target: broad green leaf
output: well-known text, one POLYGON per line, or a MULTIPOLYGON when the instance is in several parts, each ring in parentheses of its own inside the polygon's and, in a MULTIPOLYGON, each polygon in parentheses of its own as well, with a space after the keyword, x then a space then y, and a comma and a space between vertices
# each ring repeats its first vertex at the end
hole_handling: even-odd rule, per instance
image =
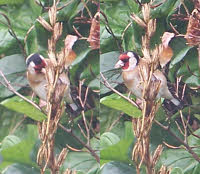
POLYGON ((105 53, 112 51, 120 51, 117 49, 119 49, 116 42, 111 35, 106 29, 104 25, 100 23, 100 49, 102 54, 105 53))
MULTIPOLYGON (((200 139, 194 136, 195 135, 190 135, 188 138, 188 142, 190 146, 199 146, 200 144, 200 139)), ((198 130, 194 132, 194 134, 199 135, 200 133, 200 129, 198 129, 198 130)), ((200 151, 199 149, 199 153, 200 155, 200 151)), ((198 149, 197 147, 196 149, 198 149)))
POLYGON ((171 174, 183 174, 183 172, 181 168, 175 167, 175 169, 174 167, 170 173, 171 174))
MULTIPOLYGON (((190 153, 183 149, 177 149, 175 150, 167 150, 163 152, 161 156, 161 160, 162 164, 166 166, 171 168, 176 167, 178 167, 182 169, 184 174, 192 174, 195 169, 200 167, 200 164, 194 159, 190 153)), ((197 174, 199 173, 194 173, 197 174)))
POLYGON ((112 52, 105 53, 100 55, 100 71, 103 72, 108 71, 114 69, 114 66, 117 61, 118 61, 120 53, 117 51, 110 51, 112 52))
POLYGON ((154 8, 151 12, 152 19, 153 18, 157 18, 166 16, 175 8, 173 8, 177 1, 178 0, 170 0, 166 1, 160 5, 156 8, 154 8))
POLYGON ((100 141, 100 145, 101 149, 104 149, 119 142, 120 140, 120 139, 116 134, 109 132, 105 132, 105 133, 101 135, 100 141))
POLYGON ((191 47, 187 45, 186 46, 186 41, 182 38, 176 38, 172 41, 171 46, 173 50, 174 56, 173 54, 172 60, 170 64, 170 69, 176 64, 180 62, 185 56, 192 47, 191 47))
POLYGON ((21 139, 18 137, 14 135, 9 135, 5 137, 1 143, 1 150, 11 147, 14 145, 15 145, 21 142, 21 139))
POLYGON ((6 75, 22 72, 26 70, 26 66, 24 57, 20 54, 15 54, 13 55, 4 57, 0 59, 0 69, 4 74, 5 75, 6 75))
POLYGON ((124 136, 124 131, 123 133, 124 128, 123 119, 120 119, 120 121, 116 121, 119 119, 120 115, 120 111, 113 109, 111 109, 101 104, 100 107, 100 114, 99 112, 100 118, 99 117, 100 121, 100 126, 101 124, 100 133, 102 134, 106 132, 111 129, 111 131, 120 137, 124 136), (113 128, 113 122, 119 123, 117 124, 116 124, 113 128))
POLYGON ((83 69, 83 71, 80 75, 80 79, 85 79, 85 82, 83 82, 87 85, 95 78, 93 77, 99 75, 100 70, 99 61, 99 50, 94 50, 90 52, 86 57, 86 59, 84 59, 84 61, 81 65, 83 69), (84 63, 84 67, 83 65, 84 63))
POLYGON ((135 140, 132 129, 132 125, 131 122, 125 122, 125 133, 124 137, 119 140, 113 140, 113 139, 116 135, 113 137, 113 134, 109 134, 111 133, 109 132, 104 133, 101 137, 101 150, 100 154, 101 160, 101 165, 107 162, 112 161, 119 161, 123 162, 128 163, 130 162, 129 157, 129 152, 131 144, 134 144, 132 143, 136 141, 135 140), (103 143, 107 145, 102 146, 103 140, 105 143, 103 143), (104 134, 108 136, 105 138, 104 134), (106 142, 107 142, 109 143, 106 144, 106 142))
POLYGON ((91 50, 88 46, 87 47, 85 42, 80 42, 75 44, 77 44, 77 46, 75 48, 77 54, 78 54, 76 59, 75 60, 72 64, 72 66, 77 65, 75 64, 81 63, 86 57, 87 59, 87 56, 91 50))
MULTIPOLYGON (((24 75, 24 70, 25 72, 26 68, 24 57, 20 54, 15 54, 13 55, 4 57, 1 59, 0 60, 0 71, 2 71, 8 81, 9 81, 16 91, 20 90, 21 88, 27 84, 27 81, 24 75)), ((13 92, 10 91, 2 85, 0 85, 0 98, 8 97, 9 96, 13 95, 13 92)), ((3 78, 3 77, 0 76, 0 81, 4 84, 6 84, 3 78)))
POLYGON ((135 1, 130 0, 126 0, 127 3, 129 7, 131 12, 137 13, 139 10, 139 4, 135 1))
POLYGON ((1 169, 1 165, 5 165, 3 163, 5 162, 16 163, 18 162, 24 164, 30 165, 34 165, 30 158, 30 153, 32 149, 34 144, 33 140, 24 140, 19 143, 8 148, 4 149, 0 152, 3 158, 3 162, 0 166, 1 169))
POLYGON ((123 124, 125 124, 125 132, 124 139, 131 140, 129 139, 134 139, 135 135, 134 137, 133 131, 132 122, 128 121, 127 121, 123 124))
MULTIPOLYGON (((198 174, 199 170, 196 169, 200 169, 200 165, 188 151, 184 149, 178 149, 174 150, 170 149, 163 152, 163 153, 161 156, 161 163, 169 167, 177 167, 181 168, 184 174, 198 174)), ((200 156, 200 151, 198 147, 200 144, 200 140, 196 137, 192 135, 191 134, 188 138, 188 145, 191 147, 197 147, 192 149, 198 156, 200 156)), ((198 135, 200 131, 200 130, 193 132, 198 135)))
POLYGON ((101 169, 99 173, 97 174, 136 174, 136 170, 134 166, 120 162, 113 161, 108 163, 107 163, 101 167, 101 169))
POLYGON ((40 170, 38 168, 30 166, 30 165, 21 164, 17 163, 15 163, 11 165, 6 168, 2 173, 3 174, 29 174, 27 173, 34 174, 40 174, 40 170))
POLYGON ((116 94, 112 94, 112 95, 104 97, 100 100, 100 104, 101 103, 111 108, 119 110, 127 114, 132 117, 136 118, 141 116, 142 115, 141 110, 140 110, 136 107, 134 106, 129 102, 118 95, 116 94))
POLYGON ((0 0, 0 5, 9 4, 20 4, 24 2, 24 0, 0 0))
POLYGON ((130 162, 128 154, 130 145, 132 144, 133 140, 134 139, 123 139, 121 140, 116 144, 110 146, 102 150, 101 150, 100 154, 101 160, 101 165, 107 162, 112 161, 119 161, 123 162, 128 163, 130 162))
MULTIPOLYGON (((117 61, 119 56, 119 52, 117 51, 112 51, 107 53, 101 54, 100 59, 100 70, 103 74, 106 79, 113 88, 114 88, 120 83, 122 83, 122 79, 120 74, 121 72, 122 71, 118 69, 114 69, 114 66, 117 61)), ((110 89, 109 89, 105 86, 102 84, 101 85, 101 94, 104 94, 110 92, 110 89)))
POLYGON ((1 130, 0 133, 0 141, 2 142, 3 139, 9 134, 11 130, 15 127, 16 123, 20 122, 23 117, 22 115, 13 111, 9 110, 1 105, 0 104, 0 109, 1 117, 0 115, 1 120, 0 125, 1 130))
POLYGON ((19 137, 18 137, 11 135, 6 136, 2 142, 2 148, 0 152, 0 155, 1 153, 3 160, 1 165, 0 163, 0 169, 4 168, 9 165, 14 163, 18 163, 28 165, 33 167, 37 165, 31 160, 31 152, 36 140, 37 140, 38 136, 37 131, 37 126, 35 125, 27 125, 27 130, 23 132, 19 133, 22 135, 19 137))
POLYGON ((183 76, 182 80, 187 84, 191 86, 199 86, 200 84, 199 78, 200 76, 199 68, 198 63, 198 53, 196 49, 197 48, 192 48, 187 54, 184 58, 183 64, 181 66, 177 72, 178 77, 179 76, 183 76))
POLYGON ((97 171, 99 167, 99 165, 92 155, 86 152, 69 152, 67 155, 66 160, 64 162, 63 166, 61 167, 61 171, 65 171, 68 167, 69 168, 72 170, 76 170, 84 173, 85 174, 96 174, 97 171))
POLYGON ((19 97, 18 96, 14 96, 14 97, 7 99, 1 102, 0 104, 8 108, 9 109, 10 109, 15 111, 26 115, 34 120, 41 121, 45 119, 46 117, 42 112, 37 109, 29 103, 25 101, 19 97))

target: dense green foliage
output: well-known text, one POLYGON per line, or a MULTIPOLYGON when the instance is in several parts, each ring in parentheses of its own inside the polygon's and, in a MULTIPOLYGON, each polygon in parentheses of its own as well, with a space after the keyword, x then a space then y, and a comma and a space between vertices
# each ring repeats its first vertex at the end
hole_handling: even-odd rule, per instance
MULTIPOLYGON (((137 117, 141 115, 139 109, 129 107, 127 102, 102 84, 101 89, 101 107, 100 111, 101 129, 101 173, 105 174, 109 173, 122 174, 136 173, 135 165, 131 158, 135 139, 133 137, 131 125, 131 117, 137 117)), ((145 31, 133 21, 130 16, 132 12, 142 18, 140 5, 136 1, 128 0, 108 0, 101 4, 101 9, 104 14, 101 21, 101 39, 100 37, 101 48, 100 63, 101 71, 112 87, 125 94, 125 96, 127 91, 122 84, 122 81, 119 70, 114 69, 115 64, 121 51, 127 51, 132 50, 142 56, 141 47, 141 38, 145 31), (132 23, 128 28, 126 28, 131 21, 132 23)), ((180 85, 186 84, 186 90, 184 94, 184 99, 187 100, 189 106, 185 106, 182 112, 186 120, 189 114, 191 120, 196 120, 197 124, 199 125, 200 112, 199 108, 200 100, 200 93, 199 89, 200 83, 200 78, 197 47, 193 46, 188 46, 183 36, 173 38, 170 43, 170 46, 173 50, 173 56, 168 68, 166 75, 170 83, 176 83, 176 78, 182 76, 180 85)), ((188 151, 183 148, 182 144, 165 130, 154 124, 151 131, 151 151, 153 152, 158 145, 165 142, 170 145, 180 147, 180 149, 171 149, 165 146, 159 162, 157 165, 157 169, 164 165, 172 169, 172 173, 189 174, 198 174, 200 165, 192 156, 188 151)), ((151 47, 161 43, 161 38, 164 32, 175 32, 170 25, 170 22, 181 35, 186 34, 188 20, 182 20, 173 16, 181 13, 184 16, 186 16, 186 11, 180 1, 172 0, 154 1, 151 11, 151 17, 157 20, 157 29, 151 40, 151 47)), ((170 128, 176 136, 182 139, 184 138, 175 123, 176 120, 182 129, 180 121, 180 114, 178 111, 172 115, 170 123, 166 121, 166 113, 164 107, 160 107, 156 115, 156 119, 164 125, 170 124, 170 128)), ((200 157, 200 152, 198 148, 200 140, 188 132, 187 136, 189 146, 195 146, 194 151, 200 157)), ((188 0, 184 0, 185 4, 191 13, 194 7, 193 3, 188 0)), ((190 129, 194 134, 199 135, 199 126, 196 131, 190 129)), ((143 165, 141 173, 146 174, 145 168, 143 165)), ((141 3, 150 2, 141 0, 141 3)))
MULTIPOLYGON (((47 58, 48 40, 50 33, 46 31, 36 19, 41 16, 48 21, 48 8, 52 5, 53 1, 42 0, 40 5, 33 0, 29 0, 25 1, 21 0, 15 1, 0 1, 0 57, 0 69, 13 87, 17 91, 26 97, 30 99, 31 90, 28 84, 25 74, 26 69, 25 58, 32 53, 38 52, 47 58)), ((14 94, 2 85, 0 83, 0 121, 0 126, 1 130, 0 135, 0 173, 8 174, 15 173, 19 173, 23 174, 32 173, 36 174, 40 173, 39 167, 36 162, 37 155, 40 142, 37 131, 37 121, 41 121, 46 118, 43 113, 33 107, 33 106, 14 94)), ((78 85, 80 80, 85 79, 85 84, 92 89, 99 90, 99 83, 95 76, 99 73, 99 59, 98 50, 93 50, 89 47, 89 43, 85 40, 78 40, 75 44, 73 48, 77 55, 77 57, 70 70, 71 85, 78 85)), ((66 0, 61 0, 57 7, 63 7, 66 3, 71 2, 67 6, 58 11, 57 16, 58 21, 63 23, 63 34, 57 46, 57 51, 63 47, 63 41, 67 34, 77 35, 74 31, 73 26, 85 37, 88 37, 90 29, 90 24, 79 21, 75 18, 83 16, 89 20, 90 18, 84 4, 79 0, 70 1, 66 0)), ((78 174, 85 173, 92 174, 96 173, 99 167, 98 163, 90 153, 86 152, 69 152, 60 172, 64 172, 68 168, 71 170, 76 170, 78 174)), ((55 152, 57 155, 67 144, 74 148, 82 149, 85 151, 80 143, 70 135, 59 128, 56 135, 55 152)), ((62 117, 61 124, 68 128, 72 127, 75 135, 86 143, 86 141, 77 125, 79 123, 83 128, 85 132, 81 115, 74 119, 73 123, 68 124, 68 117, 66 114, 62 117)), ((98 107, 85 113, 89 123, 91 114, 93 111, 93 117, 94 125, 98 123, 98 107)), ((96 4, 90 2, 86 4, 92 14, 94 16, 97 10, 96 4)), ((93 137, 95 131, 91 136, 91 148, 97 150, 98 140, 93 137)), ((95 101, 98 106, 99 100, 97 95, 95 101)), ((35 96, 34 101, 38 104, 38 100, 35 96)), ((0 77, 1 82, 5 83, 2 77, 0 77)))

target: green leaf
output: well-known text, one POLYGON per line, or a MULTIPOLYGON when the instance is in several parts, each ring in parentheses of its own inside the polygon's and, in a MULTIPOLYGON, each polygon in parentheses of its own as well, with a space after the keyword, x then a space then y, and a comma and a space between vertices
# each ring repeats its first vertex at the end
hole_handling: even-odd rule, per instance
POLYGON ((0 0, 0 5, 9 4, 20 4, 24 2, 24 0, 0 0))
POLYGON ((4 74, 5 75, 13 74, 15 73, 22 72, 26 70, 26 66, 24 58, 21 54, 15 54, 13 55, 4 57, 0 59, 0 69, 4 74))
MULTIPOLYGON (((163 152, 161 156, 161 163, 169 167, 177 167, 181 168, 184 174, 199 174, 197 173, 200 171, 196 170, 200 168, 200 163, 194 159, 194 158, 187 150, 183 149, 178 149, 174 150, 170 149, 163 152)), ((200 144, 200 139, 192 135, 191 134, 188 138, 188 145, 190 146, 197 147, 192 149, 199 157, 200 155, 200 151, 198 147, 200 144)), ((200 133, 200 129, 196 131, 193 133, 197 135, 200 133)))
POLYGON ((20 113, 24 114, 33 119, 33 120, 40 121, 44 120, 46 117, 42 112, 37 109, 29 103, 25 101, 19 97, 18 96, 14 96, 14 97, 7 99, 1 102, 0 104, 8 108, 9 109, 13 110, 20 113))
POLYGON ((34 144, 33 140, 25 140, 11 147, 4 149, 0 152, 3 158, 3 163, 1 164, 0 167, 2 166, 4 162, 16 163, 17 162, 24 164, 31 165, 31 166, 35 164, 30 160, 30 153, 32 149, 34 144))
POLYGON ((2 142, 1 146, 1 150, 11 147, 16 144, 20 143, 21 141, 22 140, 18 137, 14 135, 9 135, 5 137, 2 142))
POLYGON ((112 94, 112 95, 104 97, 100 100, 100 104, 101 103, 111 108, 119 110, 127 114, 132 117, 137 118, 141 116, 142 115, 141 110, 140 110, 136 107, 134 106, 129 102, 118 95, 116 94, 112 94))
MULTIPOLYGON (((8 81, 9 81, 16 91, 20 90, 21 88, 27 84, 27 81, 25 77, 24 76, 24 72, 26 69, 25 61, 23 56, 20 54, 15 54, 13 55, 4 57, 0 59, 0 69, 3 73, 8 81)), ((9 96, 13 95, 13 92, 10 91, 2 85, 0 85, 0 98, 8 97, 9 96)), ((3 77, 0 76, 0 80, 4 85, 5 83, 3 77)))
POLYGON ((104 53, 106 54, 101 54, 100 59, 100 68, 101 72, 110 71, 108 70, 113 70, 114 68, 115 63, 118 61, 120 53, 117 51, 111 51, 113 52, 104 53))
POLYGON ((110 161, 119 161, 123 162, 128 163, 130 162, 128 153, 131 145, 135 140, 132 129, 132 125, 131 122, 125 122, 125 133, 124 137, 120 140, 116 140, 118 139, 114 137, 116 136, 114 133, 114 135, 109 132, 104 133, 101 137, 101 145, 102 149, 100 153, 101 161, 101 165, 110 161), (106 134, 106 139, 105 137, 106 134))
POLYGON ((130 0, 126 0, 127 3, 129 7, 131 12, 137 13, 139 9, 139 4, 135 1, 130 0))
POLYGON ((181 168, 175 167, 175 169, 174 167, 170 173, 171 174, 183 174, 183 172, 181 168))
POLYGON ((151 11, 151 14, 152 18, 157 18, 166 16, 175 8, 173 8, 177 1, 178 0, 168 0, 166 1, 156 8, 151 11))
POLYGON ((125 163, 119 162, 114 161, 112 162, 106 163, 106 164, 102 166, 101 171, 100 170, 99 174, 136 174, 136 170, 134 166, 127 164, 123 164, 125 163))
POLYGON ((120 119, 120 123, 118 120, 120 115, 120 111, 114 110, 116 109, 111 109, 103 105, 100 105, 100 111, 99 116, 100 114, 100 119, 101 127, 100 132, 102 135, 105 131, 106 132, 111 129, 113 133, 114 133, 119 136, 119 137, 124 136, 123 129, 124 129, 124 125, 122 121, 122 119, 120 119), (113 127, 113 122, 114 122, 118 123, 113 127))
POLYGON ((178 167, 182 169, 183 171, 183 173, 190 174, 198 167, 199 169, 200 165, 192 156, 192 155, 185 150, 181 149, 177 149, 175 150, 167 150, 163 152, 161 156, 161 160, 162 164, 166 166, 171 168, 176 167, 178 167))
POLYGON ((0 165, 0 169, 4 168, 9 165, 14 163, 18 163, 28 165, 34 167, 37 165, 32 161, 30 156, 31 154, 31 152, 37 138, 38 138, 37 127, 36 125, 27 125, 27 128, 25 132, 21 133, 22 134, 23 134, 20 138, 13 135, 8 135, 7 138, 6 136, 2 142, 2 148, 0 153, 3 159, 2 163, 0 165))
POLYGON ((170 70, 173 66, 181 61, 192 47, 191 47, 187 45, 186 46, 186 42, 185 39, 181 38, 177 38, 173 40, 171 45, 174 52, 174 54, 172 58, 172 60, 170 64, 170 68, 169 66, 170 70))
POLYGON ((71 168, 69 169, 74 170, 82 172, 85 174, 96 174, 97 171, 99 167, 99 165, 92 155, 86 152, 69 152, 65 161, 64 162, 63 166, 61 167, 61 171, 65 172, 64 171, 68 168, 71 168))
POLYGON ((101 149, 103 149, 107 148, 107 147, 115 144, 119 142, 120 140, 120 139, 116 134, 109 132, 104 132, 106 133, 102 134, 100 139, 101 139, 100 143, 101 149))
POLYGON ((130 161, 128 156, 129 148, 133 141, 132 139, 124 139, 120 140, 117 144, 113 145, 110 146, 102 150, 101 150, 100 154, 101 158, 101 165, 107 162, 112 161, 119 161, 127 163, 131 162, 130 161))
POLYGON ((9 166, 1 173, 4 174, 28 174, 26 173, 35 174, 40 174, 40 170, 34 167, 27 165, 16 163, 14 164, 9 166))

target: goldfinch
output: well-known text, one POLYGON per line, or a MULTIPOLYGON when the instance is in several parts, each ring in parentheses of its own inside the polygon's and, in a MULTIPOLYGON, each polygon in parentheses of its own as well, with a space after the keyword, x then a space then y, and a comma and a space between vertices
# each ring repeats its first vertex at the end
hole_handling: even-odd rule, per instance
MULTIPOLYGON (((122 68, 122 77, 124 82, 126 86, 136 97, 141 99, 143 94, 144 85, 140 82, 142 81, 140 73, 140 68, 146 65, 147 66, 148 66, 147 61, 143 59, 139 58, 139 56, 134 52, 130 51, 122 53, 119 57, 119 61, 115 64, 115 68, 122 68)), ((151 78, 151 80, 152 84, 154 80, 156 80, 160 81, 160 86, 156 99, 164 98, 170 100, 174 105, 178 106, 180 105, 180 101, 173 96, 169 90, 167 85, 167 81, 166 78, 161 71, 157 70, 155 70, 151 78)), ((147 77, 144 77, 144 79, 147 79, 147 77)))
MULTIPOLYGON (((46 101, 47 99, 47 82, 45 72, 46 74, 46 68, 53 65, 50 59, 45 59, 44 57, 37 53, 33 54, 32 54, 26 59, 27 71, 27 77, 29 84, 33 91, 41 100, 46 101)), ((83 109, 79 103, 73 99, 72 99, 70 91, 70 81, 66 72, 62 72, 64 73, 61 73, 57 82, 58 84, 67 85, 68 87, 65 93, 65 97, 67 104, 68 102, 68 107, 72 113, 72 114, 76 114, 82 110, 84 110, 83 109)), ((70 55, 72 56, 76 56, 74 52, 70 55)))

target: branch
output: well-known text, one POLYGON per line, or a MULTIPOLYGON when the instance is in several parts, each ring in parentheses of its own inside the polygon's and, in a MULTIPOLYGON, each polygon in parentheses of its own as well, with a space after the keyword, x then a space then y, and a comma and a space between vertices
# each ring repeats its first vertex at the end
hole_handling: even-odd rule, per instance
POLYGON ((165 126, 160 123, 159 121, 155 120, 155 123, 161 127, 161 128, 165 130, 171 135, 184 146, 187 150, 194 158, 194 159, 200 163, 200 159, 198 155, 193 151, 191 147, 175 134, 172 132, 169 126, 165 126))
POLYGON ((86 144, 78 137, 73 133, 72 129, 68 129, 64 127, 64 126, 59 123, 58 122, 58 126, 64 130, 66 132, 70 134, 72 135, 70 136, 72 136, 81 144, 86 148, 87 148, 93 157, 95 157, 96 160, 99 164, 100 162, 100 158, 99 157, 91 147, 86 144))
POLYGON ((36 104, 32 101, 28 99, 16 91, 14 88, 6 78, 2 71, 0 69, 0 74, 3 78, 3 80, 4 80, 6 84, 5 84, 1 82, 0 83, 9 90, 24 100, 29 103, 42 112, 42 109, 36 104))
POLYGON ((123 47, 122 49, 121 42, 120 44, 117 38, 113 32, 111 27, 110 26, 107 18, 105 14, 101 11, 100 12, 103 16, 105 20, 105 22, 104 22, 106 26, 105 26, 107 31, 111 34, 115 41, 117 45, 119 50, 120 50, 120 53, 124 52, 123 51, 123 47))
POLYGON ((20 40, 18 39, 17 35, 16 35, 14 30, 13 29, 10 21, 6 14, 5 14, 1 12, 0 11, 0 15, 1 15, 6 19, 7 23, 7 24, 3 22, 1 22, 9 28, 9 30, 8 31, 13 38, 15 38, 21 50, 24 57, 27 57, 24 47, 20 40))
MULTIPOLYGON (((6 78, 2 71, 0 69, 0 74, 3 78, 6 84, 5 84, 1 82, 0 83, 4 86, 9 90, 24 100, 29 103, 42 112, 43 112, 41 108, 36 104, 32 101, 28 99, 19 93, 14 89, 10 83, 6 78)), ((59 123, 58 122, 59 127, 63 129, 66 132, 70 134, 80 143, 86 148, 89 150, 92 155, 93 156, 94 156, 98 163, 99 161, 100 163, 100 160, 98 156, 92 148, 86 144, 73 133, 71 129, 67 129, 62 125, 59 123)))
POLYGON ((100 71, 101 78, 102 76, 103 81, 100 80, 101 83, 114 92, 129 102, 133 105, 137 107, 137 108, 141 108, 137 105, 138 104, 129 98, 125 96, 121 93, 112 87, 108 82, 102 73, 100 71))

